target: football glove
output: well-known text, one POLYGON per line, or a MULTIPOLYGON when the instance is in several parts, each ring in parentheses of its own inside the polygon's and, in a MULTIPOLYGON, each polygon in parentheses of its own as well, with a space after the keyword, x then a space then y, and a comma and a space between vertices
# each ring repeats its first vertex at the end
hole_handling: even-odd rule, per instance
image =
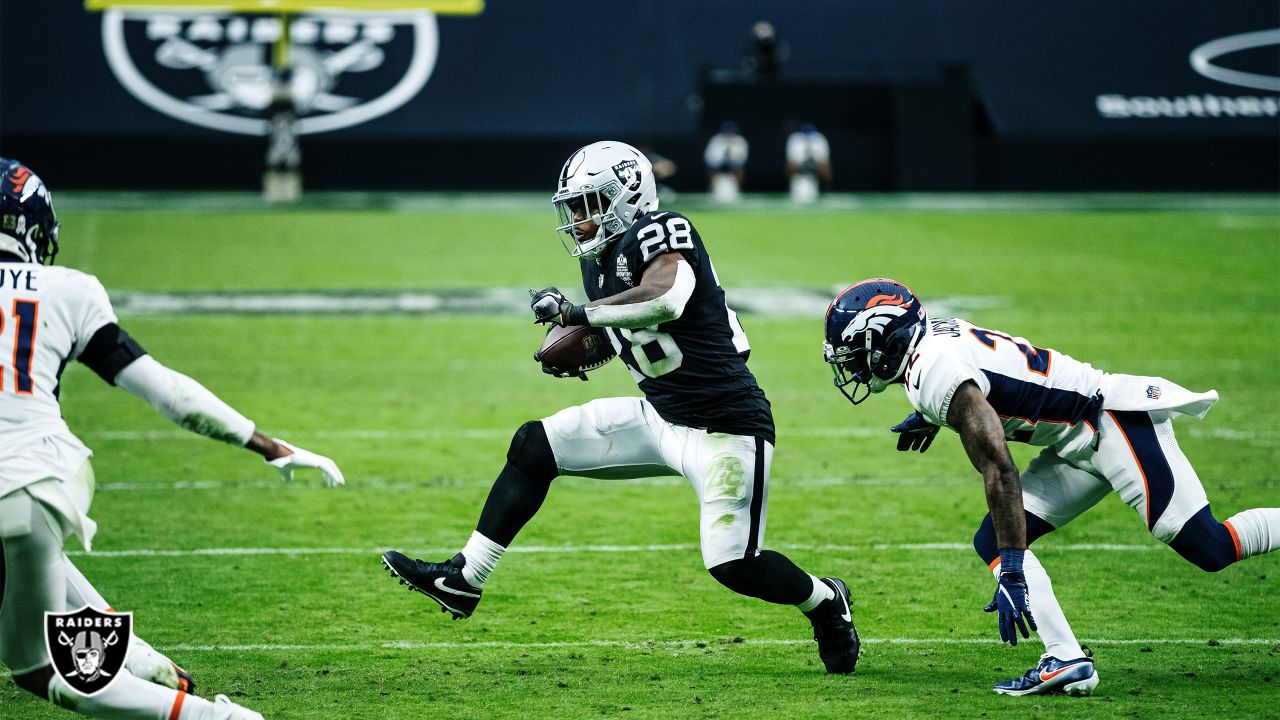
POLYGON ((286 482, 292 481, 294 470, 300 468, 312 468, 319 469, 323 476, 327 487, 331 488, 345 484, 345 480, 342 473, 334 461, 329 458, 292 445, 282 440, 273 438, 274 442, 290 450, 292 454, 266 462, 278 470, 286 482))
POLYGON ((584 312, 572 303, 555 287, 549 287, 539 291, 529 289, 530 304, 535 316, 535 324, 551 322, 561 325, 576 324, 586 324, 585 318, 580 322, 571 322, 570 317, 584 312))
POLYGON ((922 454, 929 448, 940 428, 929 422, 918 412, 913 412, 897 425, 890 427, 891 431, 898 434, 897 447, 899 451, 908 451, 917 450, 922 454))
POLYGON ((588 381, 587 373, 564 370, 545 364, 541 366, 544 373, 551 375, 557 378, 565 378, 576 377, 583 381, 588 381))
POLYGON ((984 608, 984 612, 997 612, 999 631, 1002 642, 1008 642, 1015 647, 1018 642, 1017 632, 1020 631, 1023 638, 1029 638, 1028 625, 1031 631, 1038 629, 1031 612, 1028 595, 1028 587, 1022 569, 1024 549, 1002 549, 1001 553, 1001 572, 992 602, 984 608))

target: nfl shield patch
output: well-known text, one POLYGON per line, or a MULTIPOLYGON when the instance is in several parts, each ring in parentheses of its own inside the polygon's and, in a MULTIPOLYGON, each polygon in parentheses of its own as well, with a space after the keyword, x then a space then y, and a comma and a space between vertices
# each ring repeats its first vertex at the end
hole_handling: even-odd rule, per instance
POLYGON ((97 694, 111 685, 125 664, 131 643, 132 629, 132 613, 105 612, 86 606, 73 612, 63 613, 45 612, 45 636, 47 650, 54 669, 73 690, 86 696, 97 694))
POLYGON ((1153 385, 1149 385, 1146 392, 1147 399, 1157 400, 1161 398, 1161 387, 1153 385))

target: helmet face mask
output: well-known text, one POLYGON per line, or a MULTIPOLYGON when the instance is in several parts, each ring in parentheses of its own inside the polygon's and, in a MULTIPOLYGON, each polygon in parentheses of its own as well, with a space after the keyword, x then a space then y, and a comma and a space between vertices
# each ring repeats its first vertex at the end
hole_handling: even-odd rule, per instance
POLYGON ((657 208, 658 200, 651 165, 644 155, 631 146, 615 141, 602 141, 584 147, 575 152, 564 165, 552 200, 559 216, 559 224, 556 229, 560 241, 571 256, 592 259, 602 254, 609 244, 622 236, 640 216, 657 208))
POLYGON ((923 334, 927 314, 917 299, 905 285, 886 279, 872 279, 852 285, 837 296, 827 310, 824 360, 832 366, 835 386, 856 406, 873 394, 880 393, 903 376, 911 357, 923 334))
POLYGON ((58 251, 59 222, 54 211, 50 193, 39 177, 21 163, 7 158, 0 158, 0 251, 17 256, 28 262, 41 264, 52 263, 58 251))

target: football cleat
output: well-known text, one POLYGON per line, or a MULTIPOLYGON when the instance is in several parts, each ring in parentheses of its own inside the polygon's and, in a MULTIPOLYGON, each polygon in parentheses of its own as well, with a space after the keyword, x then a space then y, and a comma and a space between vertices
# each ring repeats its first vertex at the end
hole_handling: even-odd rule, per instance
POLYGON ((139 637, 134 636, 126 667, 135 676, 148 682, 189 694, 194 694, 195 684, 191 676, 185 670, 178 666, 139 637))
POLYGON ((1046 654, 1042 656, 1037 666, 1029 670, 1023 677, 996 684, 993 689, 995 693, 1017 696, 1033 694, 1063 693, 1071 695, 1090 695, 1099 683, 1099 677, 1092 659, 1092 653, 1086 649, 1084 657, 1067 660, 1061 660, 1046 654))
POLYGON ((213 712, 212 716, 213 720, 265 720, 261 714, 232 702, 226 695, 218 694, 214 699, 212 708, 213 712))
POLYGON ((836 597, 824 601, 812 610, 805 613, 812 624, 820 656, 829 674, 848 674, 854 671, 860 651, 860 640, 852 620, 848 589, 844 581, 837 578, 824 578, 820 579, 834 591, 836 597))
POLYGON ((440 604, 443 610, 452 613, 454 620, 468 617, 473 613, 482 595, 482 590, 471 586, 463 577, 461 571, 466 562, 461 552, 448 561, 440 563, 412 559, 392 549, 382 555, 382 564, 395 577, 399 578, 400 584, 425 595, 440 604))

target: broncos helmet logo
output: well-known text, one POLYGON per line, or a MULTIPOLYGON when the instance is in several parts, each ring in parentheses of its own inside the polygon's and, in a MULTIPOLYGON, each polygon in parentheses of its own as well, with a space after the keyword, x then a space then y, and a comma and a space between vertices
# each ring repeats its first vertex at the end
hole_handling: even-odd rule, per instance
POLYGON ((859 311, 841 333, 841 338, 848 342, 853 342, 856 337, 868 330, 883 333, 888 325, 895 319, 907 313, 910 306, 910 301, 903 303, 899 296, 895 304, 892 300, 880 301, 880 298, 890 298, 882 295, 874 298, 866 309, 859 311))

